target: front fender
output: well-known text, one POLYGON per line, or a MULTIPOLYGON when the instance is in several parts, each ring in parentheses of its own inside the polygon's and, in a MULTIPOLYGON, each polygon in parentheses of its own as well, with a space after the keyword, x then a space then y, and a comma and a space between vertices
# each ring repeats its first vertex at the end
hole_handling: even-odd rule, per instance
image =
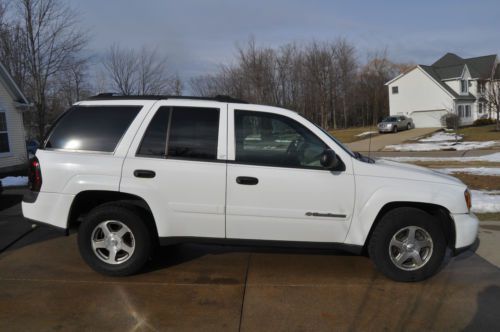
MULTIPOLYGON (((403 181, 399 179, 393 184, 380 185, 378 186, 367 183, 361 186, 357 186, 356 205, 352 223, 346 238, 346 243, 360 245, 364 245, 367 237, 379 213, 386 204, 397 202, 420 203, 424 203, 436 205, 443 207, 452 213, 466 213, 468 212, 463 195, 463 186, 446 185, 410 180, 403 181), (369 188, 378 188, 370 191, 369 188)), ((376 177, 373 181, 377 182, 382 181, 376 177)), ((387 177, 383 181, 388 182, 387 177)))

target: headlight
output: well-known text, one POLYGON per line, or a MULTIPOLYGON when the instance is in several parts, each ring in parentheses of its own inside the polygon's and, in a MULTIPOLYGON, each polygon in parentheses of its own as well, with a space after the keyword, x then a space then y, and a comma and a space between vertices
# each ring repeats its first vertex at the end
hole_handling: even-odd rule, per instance
POLYGON ((469 190, 467 188, 464 193, 464 195, 467 207, 469 211, 470 212, 472 204, 471 201, 471 194, 469 190))

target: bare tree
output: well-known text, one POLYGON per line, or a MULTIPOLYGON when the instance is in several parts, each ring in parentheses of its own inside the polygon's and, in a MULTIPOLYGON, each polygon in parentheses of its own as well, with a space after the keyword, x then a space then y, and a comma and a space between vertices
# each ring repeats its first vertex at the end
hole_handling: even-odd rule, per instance
POLYGON ((57 84, 54 84, 58 90, 56 96, 65 101, 67 108, 78 101, 87 97, 91 94, 91 89, 87 80, 87 72, 88 58, 75 58, 71 60, 71 66, 66 70, 60 73, 57 77, 57 84))
POLYGON ((144 95, 159 94, 168 94, 182 90, 182 83, 178 76, 169 75, 167 69, 167 59, 159 55, 157 49, 149 49, 143 46, 139 52, 132 49, 125 49, 114 43, 109 49, 103 63, 105 70, 108 74, 112 83, 112 88, 118 92, 125 95, 140 94, 144 95))
POLYGON ((493 69, 491 76, 487 84, 488 86, 486 92, 485 97, 489 106, 490 110, 493 109, 496 113, 496 130, 500 132, 500 64, 497 64, 496 68, 493 69))
POLYGON ((123 49, 117 44, 113 44, 109 49, 103 64, 113 83, 113 87, 118 92, 125 95, 131 95, 137 92, 137 78, 138 64, 139 60, 134 50, 127 50, 123 49))
POLYGON ((36 109, 36 123, 39 139, 44 136, 47 123, 47 111, 49 84, 58 74, 69 69, 73 64, 72 60, 87 45, 87 36, 78 26, 78 17, 75 12, 60 0, 19 0, 18 7, 20 35, 21 38, 16 42, 24 48, 25 53, 22 58, 26 65, 29 78, 27 84, 36 109))

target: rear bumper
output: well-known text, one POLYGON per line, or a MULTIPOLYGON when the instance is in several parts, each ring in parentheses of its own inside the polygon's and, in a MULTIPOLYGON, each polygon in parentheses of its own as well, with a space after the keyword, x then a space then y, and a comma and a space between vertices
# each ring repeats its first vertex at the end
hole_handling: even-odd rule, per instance
POLYGON ((70 209, 75 195, 54 193, 40 192, 32 203, 29 196, 23 198, 22 207, 23 216, 28 219, 38 223, 43 224, 57 228, 63 231, 67 229, 67 223, 70 209))
POLYGON ((477 239, 478 235, 479 222, 476 216, 472 212, 467 214, 451 214, 452 219, 453 218, 455 226, 455 246, 454 248, 455 252, 460 252, 464 251, 468 249, 475 244, 477 239))

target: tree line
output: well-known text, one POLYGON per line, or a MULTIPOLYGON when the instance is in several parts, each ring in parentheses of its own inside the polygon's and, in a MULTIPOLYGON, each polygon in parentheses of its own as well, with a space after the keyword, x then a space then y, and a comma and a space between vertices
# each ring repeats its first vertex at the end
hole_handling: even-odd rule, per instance
POLYGON ((41 139, 56 117, 75 102, 100 92, 115 92, 123 94, 156 94, 179 95, 188 90, 189 94, 201 96, 228 95, 255 103, 280 106, 294 110, 327 129, 374 124, 388 113, 388 93, 384 83, 411 66, 390 61, 385 52, 371 54, 366 61, 360 61, 359 54, 354 45, 345 39, 326 42, 312 42, 305 44, 289 43, 276 48, 259 47, 252 38, 244 47, 238 47, 233 65, 221 64, 214 73, 192 78, 184 82, 169 68, 167 59, 154 48, 129 49, 113 43, 101 57, 89 55, 87 48, 91 37, 81 25, 82 17, 62 0, 0 0, 0 61, 33 104, 33 111, 25 112, 25 124, 30 137, 41 139))
POLYGON ((286 44, 277 48, 258 47, 253 39, 244 47, 239 47, 235 64, 221 65, 217 73, 194 78, 189 81, 192 90, 196 95, 205 96, 224 94, 243 99, 250 102, 280 106, 294 110, 326 129, 346 128, 352 126, 362 126, 374 124, 382 117, 388 114, 388 93, 385 83, 403 71, 408 69, 413 65, 396 63, 389 60, 385 52, 371 54, 363 65, 359 60, 355 46, 344 39, 329 42, 313 42, 300 46, 295 43, 286 44))

